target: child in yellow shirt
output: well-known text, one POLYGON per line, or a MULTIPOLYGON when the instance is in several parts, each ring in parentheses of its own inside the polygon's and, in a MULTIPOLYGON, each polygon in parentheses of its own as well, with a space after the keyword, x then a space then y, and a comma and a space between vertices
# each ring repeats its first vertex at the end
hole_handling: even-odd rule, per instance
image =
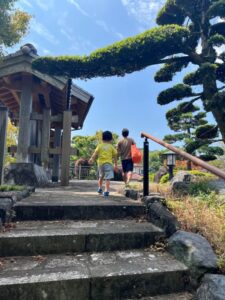
POLYGON ((103 183, 104 178, 105 180, 105 187, 104 196, 107 197, 109 196, 110 181, 114 176, 113 161, 114 163, 115 169, 117 169, 117 150, 111 145, 113 138, 112 133, 109 131, 104 131, 102 135, 102 143, 99 144, 96 148, 92 156, 89 161, 91 165, 96 158, 97 158, 98 170, 99 174, 98 187, 98 193, 101 194, 103 193, 103 188, 102 190, 103 183))

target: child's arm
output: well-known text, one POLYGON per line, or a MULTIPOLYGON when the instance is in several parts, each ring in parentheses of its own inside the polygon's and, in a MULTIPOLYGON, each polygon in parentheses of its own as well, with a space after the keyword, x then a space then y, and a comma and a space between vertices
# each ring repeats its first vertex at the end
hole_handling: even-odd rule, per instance
POLYGON ((98 155, 98 153, 97 148, 92 155, 88 162, 90 164, 92 164, 94 160, 95 160, 98 155))
POLYGON ((116 150, 115 150, 114 154, 113 158, 114 156, 114 168, 116 172, 118 169, 117 165, 118 155, 116 150))

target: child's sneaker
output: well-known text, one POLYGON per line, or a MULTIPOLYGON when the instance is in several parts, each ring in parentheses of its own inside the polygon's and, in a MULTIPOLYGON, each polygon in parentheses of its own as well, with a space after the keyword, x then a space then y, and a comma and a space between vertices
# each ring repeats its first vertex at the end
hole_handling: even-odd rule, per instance
POLYGON ((97 192, 98 194, 102 194, 103 192, 102 188, 99 188, 97 192))
POLYGON ((105 191, 103 195, 105 196, 103 197, 108 197, 109 196, 109 192, 107 191, 105 191))

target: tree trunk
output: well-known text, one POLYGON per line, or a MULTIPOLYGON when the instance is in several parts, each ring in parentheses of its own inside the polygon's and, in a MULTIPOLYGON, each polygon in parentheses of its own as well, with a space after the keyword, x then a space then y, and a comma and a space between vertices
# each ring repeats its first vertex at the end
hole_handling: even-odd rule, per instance
POLYGON ((225 142, 225 110, 221 108, 220 109, 216 108, 218 109, 214 109, 213 108, 212 113, 215 119, 221 133, 224 144, 225 142))

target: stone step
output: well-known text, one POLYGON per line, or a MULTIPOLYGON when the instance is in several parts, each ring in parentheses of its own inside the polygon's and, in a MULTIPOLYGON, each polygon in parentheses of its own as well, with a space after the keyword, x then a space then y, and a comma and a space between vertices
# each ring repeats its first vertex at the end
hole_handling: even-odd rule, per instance
POLYGON ((122 197, 118 197, 112 196, 106 199, 102 196, 98 198, 92 195, 88 197, 79 199, 79 195, 63 200, 63 194, 60 198, 54 199, 44 198, 43 195, 41 199, 39 195, 37 197, 33 196, 24 199, 16 204, 14 207, 16 215, 16 220, 67 220, 65 219, 74 220, 89 220, 118 219, 133 217, 133 218, 145 215, 145 206, 137 201, 126 200, 122 197))
POLYGON ((148 297, 132 299, 125 299, 128 300, 189 300, 193 299, 193 295, 189 293, 177 293, 175 294, 170 294, 158 296, 148 297))
POLYGON ((182 292, 186 291, 189 274, 187 267, 177 261, 167 253, 153 252, 146 249, 144 250, 85 253, 81 253, 74 255, 47 256, 6 258, 1 258, 0 281, 0 291, 1 299, 20 300, 28 299, 31 300, 43 299, 48 300, 60 300, 64 299, 69 300, 98 300, 102 299, 113 300, 135 298, 182 292))
POLYGON ((150 223, 139 220, 131 219, 133 220, 81 221, 33 221, 19 222, 15 223, 16 227, 7 232, 0 233, 0 256, 24 256, 44 254, 59 254, 72 252, 97 251, 108 251, 147 247, 163 236, 163 231, 150 223))

